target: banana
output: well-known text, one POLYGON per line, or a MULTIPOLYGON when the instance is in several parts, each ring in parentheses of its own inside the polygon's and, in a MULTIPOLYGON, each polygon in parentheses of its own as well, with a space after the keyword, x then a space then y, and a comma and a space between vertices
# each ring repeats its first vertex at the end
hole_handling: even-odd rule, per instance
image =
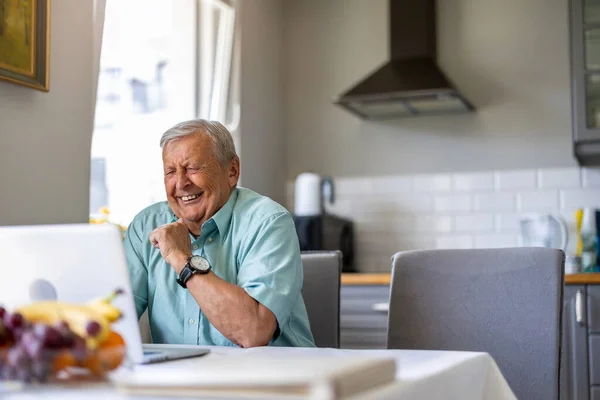
POLYGON ((34 323, 40 322, 42 323, 53 324, 59 321, 65 321, 73 332, 85 339, 88 348, 93 349, 97 348, 108 336, 110 332, 110 322, 105 318, 103 314, 85 305, 81 306, 54 301, 44 301, 28 305, 20 308, 16 310, 28 321, 34 323), (98 334, 91 338, 87 331, 87 324, 93 321, 97 322, 100 327, 98 334))
POLYGON ((120 290, 116 290, 107 297, 103 298, 95 299, 86 304, 87 306, 95 310, 105 316, 106 319, 111 323, 116 321, 121 318, 122 314, 120 310, 110 303, 119 295, 123 292, 120 290))

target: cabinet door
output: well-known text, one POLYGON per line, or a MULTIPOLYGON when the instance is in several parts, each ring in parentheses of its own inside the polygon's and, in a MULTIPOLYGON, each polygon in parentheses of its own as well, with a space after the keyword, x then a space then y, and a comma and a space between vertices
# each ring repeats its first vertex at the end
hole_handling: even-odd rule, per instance
POLYGON ((366 286, 343 285, 341 289, 341 293, 340 338, 341 348, 364 349, 385 349, 387 346, 387 313, 385 306, 389 300, 389 286, 380 285, 366 286))
MULTIPOLYGON (((600 140, 600 2, 593 0, 570 0, 571 57, 573 124, 574 138, 576 149, 580 146, 590 146, 594 144, 589 141, 600 140)), ((587 149, 582 149, 585 154, 587 149)))
POLYGON ((586 287, 583 285, 567 285, 564 289, 563 325, 562 334, 562 347, 560 383, 560 400, 589 400, 589 392, 588 354, 587 333, 587 314, 586 287))

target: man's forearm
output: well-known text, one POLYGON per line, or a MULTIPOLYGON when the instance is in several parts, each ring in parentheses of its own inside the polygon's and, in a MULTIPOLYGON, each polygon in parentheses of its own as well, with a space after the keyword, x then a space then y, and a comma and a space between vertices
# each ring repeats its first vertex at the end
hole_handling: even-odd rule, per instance
POLYGON ((276 319, 272 312, 249 295, 240 287, 223 280, 211 272, 205 275, 195 275, 187 281, 187 287, 190 292, 211 324, 232 342, 242 347, 251 347, 267 345, 271 339, 276 329, 276 319))

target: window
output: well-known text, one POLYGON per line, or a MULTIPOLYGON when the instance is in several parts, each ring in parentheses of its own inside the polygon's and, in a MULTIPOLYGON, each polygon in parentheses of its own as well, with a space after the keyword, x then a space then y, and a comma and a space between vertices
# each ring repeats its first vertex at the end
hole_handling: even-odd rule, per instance
POLYGON ((236 88, 237 60, 234 50, 235 10, 232 1, 218 0, 106 0, 105 18, 100 63, 92 147, 90 193, 90 214, 95 217, 103 207, 110 209, 110 220, 126 226, 141 209, 155 202, 167 199, 164 192, 161 153, 158 143, 162 133, 177 122, 198 117, 222 121, 234 134, 239 117, 236 88))

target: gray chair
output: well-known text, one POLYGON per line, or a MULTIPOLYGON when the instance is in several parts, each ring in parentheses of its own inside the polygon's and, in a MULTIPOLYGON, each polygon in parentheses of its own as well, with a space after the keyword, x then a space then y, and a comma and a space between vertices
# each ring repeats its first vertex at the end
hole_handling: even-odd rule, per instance
POLYGON ((301 253, 304 275, 302 294, 306 307, 313 336, 317 347, 339 348, 340 314, 340 282, 342 263, 342 253, 338 251, 313 251, 301 253))
POLYGON ((493 357, 518 399, 557 399, 559 395, 560 370, 561 318, 564 275, 564 253, 560 250, 545 248, 507 248, 503 249, 450 250, 433 250, 402 252, 394 254, 388 320, 388 348, 475 351, 487 352, 493 357))
POLYGON ((147 343, 152 343, 151 331, 150 330, 149 321, 148 310, 146 310, 142 315, 139 320, 139 326, 142 343, 146 344, 147 343))

